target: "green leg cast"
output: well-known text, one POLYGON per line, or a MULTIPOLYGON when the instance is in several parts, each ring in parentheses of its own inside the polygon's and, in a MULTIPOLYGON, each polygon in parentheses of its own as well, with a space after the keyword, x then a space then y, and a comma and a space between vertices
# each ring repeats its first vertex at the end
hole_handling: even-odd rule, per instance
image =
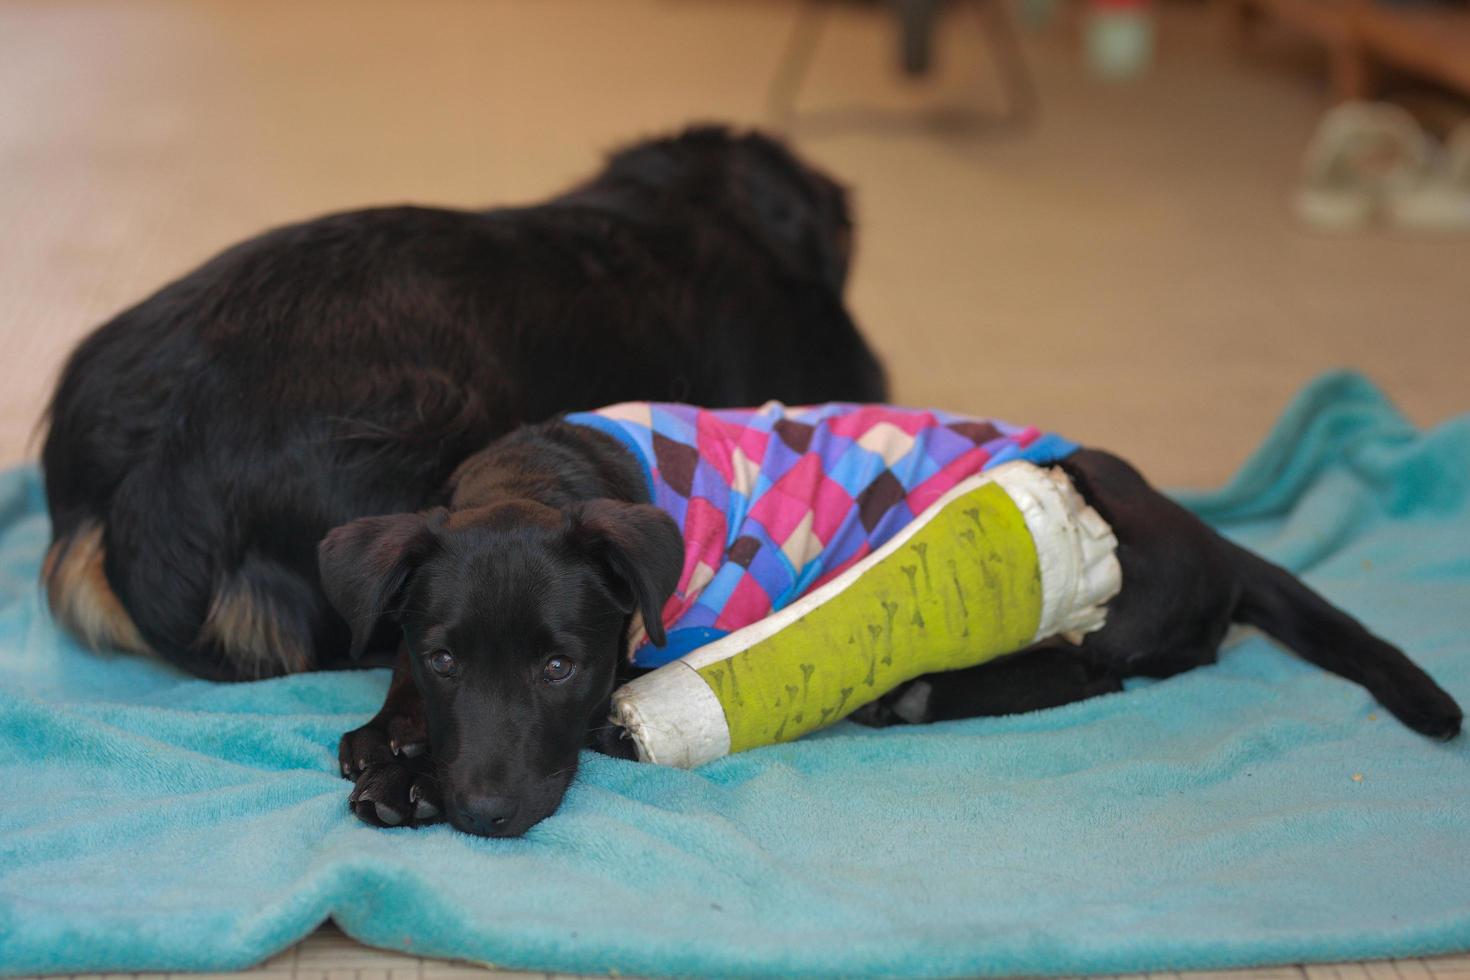
POLYGON ((963 482, 887 543, 848 571, 769 618, 732 634, 621 688, 614 696, 613 720, 627 728, 643 760, 689 767, 734 752, 790 740, 834 722, 904 682, 922 675, 973 666, 1054 635, 1084 632, 1102 625, 1104 604, 1121 586, 1112 533, 1060 472, 1012 462, 963 482))

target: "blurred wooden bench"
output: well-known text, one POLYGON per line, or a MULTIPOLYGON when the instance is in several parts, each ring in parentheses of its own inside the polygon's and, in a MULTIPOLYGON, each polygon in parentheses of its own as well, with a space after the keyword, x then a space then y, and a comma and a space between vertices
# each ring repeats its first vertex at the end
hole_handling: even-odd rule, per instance
POLYGON ((1243 34, 1258 19, 1272 20, 1317 39, 1328 49, 1333 95, 1340 100, 1372 98, 1375 93, 1374 67, 1382 63, 1433 80, 1470 96, 1470 4, 1385 3, 1372 0, 1221 0, 1231 11, 1243 34))

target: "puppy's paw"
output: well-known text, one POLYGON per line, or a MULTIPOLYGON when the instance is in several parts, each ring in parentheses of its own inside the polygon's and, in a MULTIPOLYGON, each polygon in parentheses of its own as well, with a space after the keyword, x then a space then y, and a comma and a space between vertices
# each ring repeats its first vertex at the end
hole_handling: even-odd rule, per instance
POLYGON ((604 755, 630 761, 637 761, 637 751, 636 744, 623 727, 607 724, 588 733, 588 747, 604 755))
POLYGON ((1423 684, 1417 685, 1418 689, 1408 692, 1394 692, 1394 697, 1384 699, 1389 710, 1411 729, 1429 737, 1447 741, 1457 736, 1461 731, 1463 720, 1463 711, 1454 699, 1426 677, 1423 684))
POLYGON ((389 764, 399 759, 414 759, 424 754, 427 748, 427 735, 421 719, 405 716, 393 716, 385 722, 377 718, 360 728, 345 734, 339 742, 339 766, 342 777, 357 782, 370 768, 389 764))
POLYGON ((339 770, 343 778, 356 782, 366 772, 375 767, 392 763, 394 755, 389 746, 389 738, 386 730, 377 726, 376 721, 343 735, 339 743, 339 770))
POLYGON ((933 719, 930 704, 932 685, 923 680, 916 680, 899 686, 878 699, 859 708, 848 716, 849 720, 865 726, 878 728, 909 724, 923 724, 933 719))
POLYGON ((434 776, 423 767, 395 762, 370 767, 358 780, 349 798, 349 806, 357 817, 370 825, 382 827, 429 825, 443 820, 443 805, 440 789, 434 776))
POLYGON ((867 727, 881 728, 905 723, 895 714, 892 709, 881 701, 873 701, 859 708, 847 716, 848 720, 867 727))

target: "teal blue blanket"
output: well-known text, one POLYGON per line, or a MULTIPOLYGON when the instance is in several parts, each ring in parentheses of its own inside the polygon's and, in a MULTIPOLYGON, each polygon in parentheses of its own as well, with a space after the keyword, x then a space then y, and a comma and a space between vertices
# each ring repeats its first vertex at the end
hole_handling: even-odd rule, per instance
MULTIPOLYGON (((589 756, 561 811, 520 840, 479 840, 444 828, 372 830, 350 816, 334 756, 338 734, 364 722, 380 703, 386 673, 309 675, 234 686, 200 682, 143 659, 83 653, 53 628, 35 586, 48 528, 35 471, 0 476, 0 972, 241 968, 285 948, 330 916, 348 933, 374 945, 542 970, 668 974, 823 976, 1119 972, 1423 954, 1470 948, 1470 737, 1438 745, 1407 732, 1355 686, 1305 665, 1256 637, 1228 651, 1221 665, 1074 706, 1018 717, 872 732, 847 723, 799 743, 752 752, 689 773, 589 756)), ((1464 703, 1470 703, 1470 415, 1419 433, 1360 377, 1337 374, 1306 389, 1241 474, 1222 490, 1186 502, 1232 536, 1305 573, 1314 585, 1404 647, 1464 703)))

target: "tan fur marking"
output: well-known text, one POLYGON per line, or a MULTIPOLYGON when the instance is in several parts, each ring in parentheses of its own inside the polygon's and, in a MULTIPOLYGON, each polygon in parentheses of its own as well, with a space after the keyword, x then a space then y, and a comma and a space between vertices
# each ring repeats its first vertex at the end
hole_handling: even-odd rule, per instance
POLYGON ((231 580, 216 589, 205 621, 200 630, 199 641, 216 644, 245 677, 265 677, 308 670, 311 662, 310 653, 290 636, 279 629, 278 622, 256 598, 247 586, 231 580))
POLYGON ((625 655, 628 662, 632 663, 636 651, 647 639, 646 627, 640 610, 635 610, 630 619, 625 647, 625 655))
POLYGON ((153 654, 107 580, 104 569, 103 528, 94 522, 86 522, 72 536, 54 543, 46 556, 42 571, 42 580, 47 590, 53 617, 77 639, 93 650, 118 649, 149 655, 153 654))

